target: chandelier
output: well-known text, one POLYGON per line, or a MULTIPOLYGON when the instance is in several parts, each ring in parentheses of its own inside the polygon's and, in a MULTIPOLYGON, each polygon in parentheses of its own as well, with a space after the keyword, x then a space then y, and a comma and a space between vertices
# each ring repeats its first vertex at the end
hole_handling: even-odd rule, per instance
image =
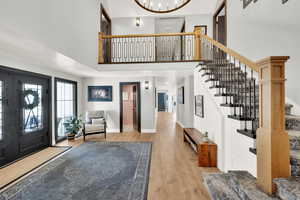
POLYGON ((136 3, 141 7, 146 10, 150 12, 157 13, 169 13, 177 10, 183 7, 188 4, 191 0, 135 0, 136 3))

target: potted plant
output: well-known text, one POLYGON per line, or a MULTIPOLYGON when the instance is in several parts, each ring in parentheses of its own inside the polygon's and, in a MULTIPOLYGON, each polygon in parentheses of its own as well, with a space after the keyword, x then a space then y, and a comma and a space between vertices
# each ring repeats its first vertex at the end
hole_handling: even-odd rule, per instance
POLYGON ((82 128, 83 126, 83 119, 82 121, 81 116, 77 117, 73 117, 67 120, 64 124, 64 125, 66 129, 68 140, 74 140, 75 138, 75 137, 82 128))

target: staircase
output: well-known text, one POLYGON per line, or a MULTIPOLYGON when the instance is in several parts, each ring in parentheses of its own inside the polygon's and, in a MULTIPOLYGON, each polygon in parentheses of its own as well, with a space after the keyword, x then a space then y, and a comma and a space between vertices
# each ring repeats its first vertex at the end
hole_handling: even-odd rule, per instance
MULTIPOLYGON (((254 71, 248 69, 240 63, 226 59, 221 55, 213 55, 219 59, 213 59, 212 63, 202 64, 199 71, 202 77, 206 77, 206 83, 210 85, 209 89, 216 89, 216 97, 223 98, 223 103, 219 106, 229 107, 231 111, 229 118, 240 121, 243 125, 242 128, 237 130, 237 134, 242 134, 255 140, 256 138, 256 131, 259 126, 259 87, 257 83, 257 76, 254 71)), ((291 173, 294 178, 288 179, 282 179, 274 180, 278 188, 278 193, 282 199, 300 199, 300 195, 298 191, 300 191, 300 116, 292 115, 292 105, 286 104, 285 110, 286 116, 286 130, 288 131, 290 142, 290 155, 291 173), (290 183, 298 183, 299 190, 295 189, 291 189, 287 185, 293 185, 290 183)), ((244 190, 238 187, 232 179, 237 180, 237 177, 243 177, 246 179, 241 179, 247 191, 251 190, 250 195, 251 197, 253 188, 249 189, 251 183, 255 186, 255 178, 245 172, 232 172, 228 174, 218 174, 205 178, 207 185, 216 188, 211 180, 219 178, 220 182, 215 184, 226 188, 224 184, 231 183, 231 192, 226 193, 229 199, 269 199, 269 197, 265 197, 261 194, 260 198, 250 198, 249 196, 244 198, 236 194, 237 193, 245 192, 244 190), (232 185, 237 187, 232 189, 232 185)), ((213 197, 213 199, 225 199, 225 193, 219 196, 213 197)), ((256 154, 256 147, 254 146, 249 148, 249 151, 256 154)))
MULTIPOLYGON (((219 92, 214 95, 224 99, 224 103, 219 106, 230 107, 232 115, 228 115, 229 118, 243 122, 245 128, 237 130, 237 133, 242 134, 251 138, 256 139, 256 131, 259 125, 259 120, 258 116, 259 110, 259 91, 257 81, 252 71, 250 74, 244 71, 241 67, 236 67, 236 65, 231 63, 224 59, 220 61, 207 64, 201 66, 200 71, 203 77, 207 77, 206 83, 211 83, 210 89, 217 88, 219 92)), ((292 115, 292 105, 288 104, 286 106, 286 129, 288 132, 290 137, 291 159, 291 174, 294 176, 300 176, 300 116, 296 116, 292 115)), ((256 147, 250 147, 249 151, 256 154, 256 147)))

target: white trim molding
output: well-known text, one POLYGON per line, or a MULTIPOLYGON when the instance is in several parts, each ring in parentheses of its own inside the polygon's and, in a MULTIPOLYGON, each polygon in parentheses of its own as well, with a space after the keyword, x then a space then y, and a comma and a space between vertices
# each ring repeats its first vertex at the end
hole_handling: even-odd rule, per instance
POLYGON ((120 133, 120 129, 107 129, 107 133, 120 133))
POLYGON ((141 133, 156 133, 156 129, 143 129, 142 128, 141 133))

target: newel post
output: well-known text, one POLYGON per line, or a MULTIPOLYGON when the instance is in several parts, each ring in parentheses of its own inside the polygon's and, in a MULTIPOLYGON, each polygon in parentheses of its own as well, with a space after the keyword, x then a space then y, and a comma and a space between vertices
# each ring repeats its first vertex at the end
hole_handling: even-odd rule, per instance
POLYGON ((98 58, 98 62, 99 64, 104 63, 104 59, 103 54, 104 53, 103 48, 104 38, 103 40, 104 33, 100 32, 99 34, 99 38, 98 47, 99 48, 98 53, 99 53, 98 58))
POLYGON ((201 60, 201 27, 197 27, 197 25, 194 29, 194 41, 195 39, 194 44, 194 60, 201 60))
POLYGON ((290 150, 288 134, 285 129, 285 63, 290 57, 269 57, 258 62, 260 83, 259 88, 260 91, 259 96, 259 103, 260 107, 259 109, 260 125, 257 131, 257 182, 259 187, 265 192, 271 195, 276 191, 275 185, 273 182, 274 178, 285 178, 289 177, 291 172, 290 167, 290 150))

